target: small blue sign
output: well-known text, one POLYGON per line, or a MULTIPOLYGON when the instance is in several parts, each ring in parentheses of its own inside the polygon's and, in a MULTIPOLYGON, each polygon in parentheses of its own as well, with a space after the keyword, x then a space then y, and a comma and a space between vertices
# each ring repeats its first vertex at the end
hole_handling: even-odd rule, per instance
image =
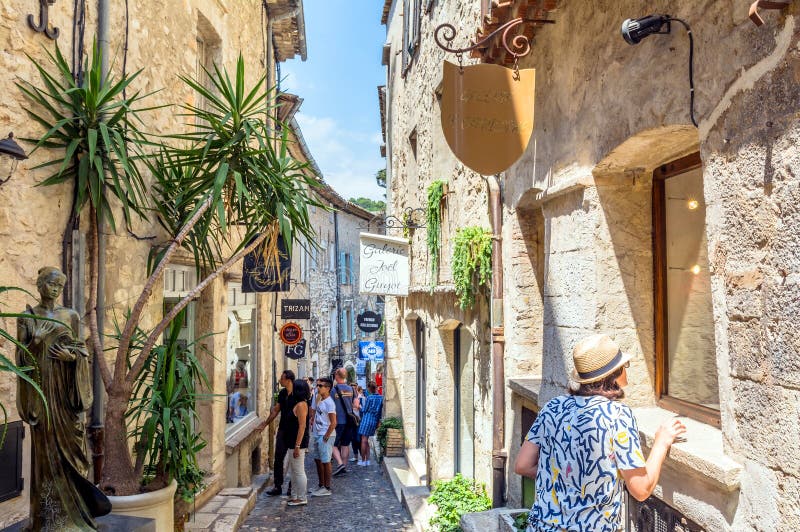
POLYGON ((358 360, 356 363, 356 372, 357 376, 362 376, 366 374, 366 361, 364 360, 358 360))
POLYGON ((359 343, 359 360, 371 360, 377 362, 384 362, 384 341, 364 341, 359 343))

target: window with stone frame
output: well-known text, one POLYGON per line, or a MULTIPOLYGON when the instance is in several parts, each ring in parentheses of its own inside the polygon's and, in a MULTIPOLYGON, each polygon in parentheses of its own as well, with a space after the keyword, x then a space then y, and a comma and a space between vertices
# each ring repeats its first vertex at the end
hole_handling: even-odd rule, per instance
POLYGON ((402 55, 403 59, 402 68, 402 73, 404 77, 418 53, 420 42, 421 14, 421 0, 404 0, 403 15, 403 44, 402 55))
MULTIPOLYGON (((221 55, 221 39, 211 23, 202 13, 198 13, 196 35, 197 53, 195 78, 202 86, 211 91, 216 92, 213 84, 209 75, 214 73, 214 65, 219 62, 221 55)), ((201 98, 196 104, 199 109, 208 109, 208 102, 201 98)))
POLYGON ((658 167, 653 176, 654 289, 656 372, 655 378, 656 394, 660 406, 719 427, 719 398, 714 326, 706 231, 706 207, 704 202, 702 165, 699 154, 696 153, 658 167))
POLYGON ((227 306, 228 326, 226 344, 226 435, 231 433, 242 422, 256 416, 256 404, 258 356, 256 294, 242 292, 240 283, 230 281, 227 286, 227 306))

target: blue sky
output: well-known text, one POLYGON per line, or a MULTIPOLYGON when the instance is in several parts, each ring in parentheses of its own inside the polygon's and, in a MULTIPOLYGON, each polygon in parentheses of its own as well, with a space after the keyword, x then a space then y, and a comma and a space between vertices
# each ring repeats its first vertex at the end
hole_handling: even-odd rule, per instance
POLYGON ((281 89, 298 95, 305 100, 296 117, 306 141, 327 182, 341 195, 347 199, 361 196, 382 200, 384 191, 375 184, 374 174, 385 166, 385 161, 380 155, 381 136, 377 86, 385 83, 385 69, 380 63, 381 48, 385 39, 385 27, 380 24, 382 2, 372 0, 355 2, 342 0, 304 0, 308 58, 304 63, 297 58, 281 64, 281 89))

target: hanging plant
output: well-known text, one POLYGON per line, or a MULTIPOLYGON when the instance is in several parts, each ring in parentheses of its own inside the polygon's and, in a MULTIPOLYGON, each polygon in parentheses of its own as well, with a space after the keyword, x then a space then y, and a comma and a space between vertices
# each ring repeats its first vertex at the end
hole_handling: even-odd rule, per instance
POLYGON ((455 289, 459 304, 462 310, 472 307, 475 302, 475 292, 480 285, 489 286, 492 274, 491 265, 492 243, 492 234, 484 228, 478 227, 467 227, 458 230, 455 237, 454 244, 452 266, 452 273, 455 285, 455 289))
POLYGON ((410 212, 405 212, 402 218, 403 230, 403 234, 404 238, 408 239, 411 244, 411 237, 413 233, 412 220, 412 216, 410 212))
POLYGON ((441 205, 445 187, 447 182, 443 180, 436 180, 431 183, 427 190, 427 207, 426 211, 427 233, 427 245, 431 263, 431 292, 436 285, 438 276, 439 266, 441 231, 441 205))

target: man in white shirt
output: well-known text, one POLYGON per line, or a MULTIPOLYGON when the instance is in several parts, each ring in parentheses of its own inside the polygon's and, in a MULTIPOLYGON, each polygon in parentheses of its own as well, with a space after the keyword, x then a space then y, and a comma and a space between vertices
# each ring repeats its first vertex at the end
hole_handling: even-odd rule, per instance
POLYGON ((334 440, 331 436, 336 427, 336 405, 330 396, 332 381, 327 378, 320 378, 317 382, 318 391, 313 408, 313 419, 310 446, 311 455, 315 461, 321 487, 312 493, 313 496, 328 496, 332 493, 330 488, 332 472, 332 466, 331 462, 334 440))

